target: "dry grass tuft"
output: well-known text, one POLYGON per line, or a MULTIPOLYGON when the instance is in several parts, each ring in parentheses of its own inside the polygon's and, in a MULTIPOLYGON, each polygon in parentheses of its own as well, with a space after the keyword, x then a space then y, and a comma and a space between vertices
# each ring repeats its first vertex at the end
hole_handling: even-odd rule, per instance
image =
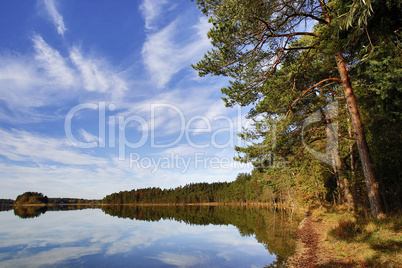
POLYGON ((336 238, 341 239, 350 239, 354 238, 359 234, 362 232, 361 228, 355 221, 348 219, 344 219, 342 218, 338 220, 338 226, 330 231, 329 234, 336 238))

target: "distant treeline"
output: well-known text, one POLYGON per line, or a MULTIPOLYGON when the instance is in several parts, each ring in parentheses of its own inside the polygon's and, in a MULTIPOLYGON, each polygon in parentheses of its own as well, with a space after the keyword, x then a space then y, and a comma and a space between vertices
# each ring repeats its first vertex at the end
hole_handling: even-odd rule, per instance
POLYGON ((15 203, 13 200, 11 200, 1 199, 0 200, 4 200, 3 202, 6 204, 14 205, 12 204, 19 205, 39 204, 48 205, 54 205, 77 204, 87 204, 94 205, 99 204, 99 200, 86 199, 78 198, 49 198, 45 195, 41 193, 35 192, 26 192, 16 197, 15 203))
POLYGON ((161 204, 176 203, 199 203, 204 202, 204 203, 221 201, 225 201, 225 194, 229 188, 230 184, 226 182, 211 183, 213 184, 205 183, 198 183, 190 184, 172 189, 162 189, 158 187, 146 188, 128 191, 123 191, 106 196, 103 200, 103 203, 112 204, 133 204, 144 203, 148 204, 157 203, 161 204))
POLYGON ((6 211, 11 209, 13 205, 14 201, 15 200, 9 199, 0 199, 0 211, 6 211))
POLYGON ((222 203, 233 202, 268 202, 275 203, 279 201, 284 201, 284 197, 282 191, 274 192, 267 189, 267 181, 259 180, 257 174, 240 173, 237 177, 235 181, 231 182, 197 183, 193 183, 170 189, 162 189, 158 187, 130 190, 132 191, 123 191, 106 196, 103 200, 103 204, 172 204, 195 203, 205 203, 218 202, 222 203))
POLYGON ((73 198, 49 198, 49 204, 99 204, 99 200, 91 199, 73 198))
POLYGON ((9 199, 0 199, 0 206, 2 206, 13 205, 14 201, 15 200, 9 199))

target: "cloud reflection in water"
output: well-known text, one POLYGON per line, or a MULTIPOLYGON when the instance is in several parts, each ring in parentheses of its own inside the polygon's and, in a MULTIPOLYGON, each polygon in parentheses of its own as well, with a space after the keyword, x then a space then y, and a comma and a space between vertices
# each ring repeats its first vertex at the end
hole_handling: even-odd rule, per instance
POLYGON ((242 237, 237 229, 230 225, 192 225, 171 220, 162 220, 151 222, 117 218, 106 215, 99 209, 88 209, 72 211, 49 211, 37 218, 27 219, 21 219, 15 216, 12 211, 0 212, 0 266, 5 267, 82 266, 106 266, 115 265, 119 266, 136 265, 140 266, 213 267, 234 267, 243 265, 261 267, 271 263, 276 259, 253 237, 242 237))

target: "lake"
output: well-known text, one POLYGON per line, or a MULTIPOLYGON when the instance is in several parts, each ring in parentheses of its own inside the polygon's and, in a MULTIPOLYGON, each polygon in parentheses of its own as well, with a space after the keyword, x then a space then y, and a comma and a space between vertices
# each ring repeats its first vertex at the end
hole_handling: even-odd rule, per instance
POLYGON ((158 207, 124 206, 111 206, 107 207, 76 210, 37 208, 30 207, 0 212, 0 267, 281 267, 294 250, 295 239, 293 235, 300 219, 289 211, 264 208, 252 208, 221 206, 170 206, 158 207))

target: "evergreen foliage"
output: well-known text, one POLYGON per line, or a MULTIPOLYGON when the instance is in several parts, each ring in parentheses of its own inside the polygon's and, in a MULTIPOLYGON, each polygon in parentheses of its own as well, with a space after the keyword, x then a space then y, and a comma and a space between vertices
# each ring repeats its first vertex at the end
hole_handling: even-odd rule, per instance
MULTIPOLYGON (((171 189, 161 189, 158 187, 139 189, 128 191, 123 191, 107 195, 102 201, 103 204, 111 204, 115 205, 128 204, 178 204, 201 203, 212 203, 216 202, 223 203, 236 203, 240 204, 260 202, 276 204, 274 203, 279 203, 291 205, 297 205, 299 200, 293 195, 293 190, 290 190, 287 180, 281 182, 273 176, 255 171, 251 174, 243 173, 238 174, 236 180, 232 182, 198 183, 193 183, 171 189), (293 198, 297 199, 295 203, 293 198)), ((312 202, 306 198, 304 202, 312 202)))
POLYGON ((226 76, 230 78, 229 86, 221 89, 228 108, 236 105, 253 107, 247 117, 256 123, 239 135, 248 143, 248 147, 236 147, 239 155, 236 159, 245 162, 251 161, 255 167, 254 175, 267 191, 263 194, 285 197, 290 203, 301 199, 302 203, 314 200, 341 203, 347 202, 354 209, 366 208, 369 202, 373 217, 379 217, 384 210, 401 210, 401 183, 401 95, 402 33, 400 28, 402 15, 401 2, 397 0, 341 0, 317 1, 311 0, 267 1, 245 0, 197 0, 200 9, 209 19, 211 26, 208 36, 213 46, 194 67, 202 77, 209 74, 226 76), (326 159, 313 157, 312 152, 327 153, 326 159), (333 114, 327 112, 330 104, 334 105, 333 114), (306 124, 316 114, 314 122, 306 124), (310 29, 307 25, 316 24, 310 29))
POLYGON ((245 173, 240 173, 234 182, 197 183, 193 183, 171 189, 161 189, 157 187, 125 191, 108 195, 103 199, 103 203, 110 204, 185 204, 189 203, 234 202, 256 202, 261 201, 260 196, 260 190, 258 182, 252 175, 245 173))

